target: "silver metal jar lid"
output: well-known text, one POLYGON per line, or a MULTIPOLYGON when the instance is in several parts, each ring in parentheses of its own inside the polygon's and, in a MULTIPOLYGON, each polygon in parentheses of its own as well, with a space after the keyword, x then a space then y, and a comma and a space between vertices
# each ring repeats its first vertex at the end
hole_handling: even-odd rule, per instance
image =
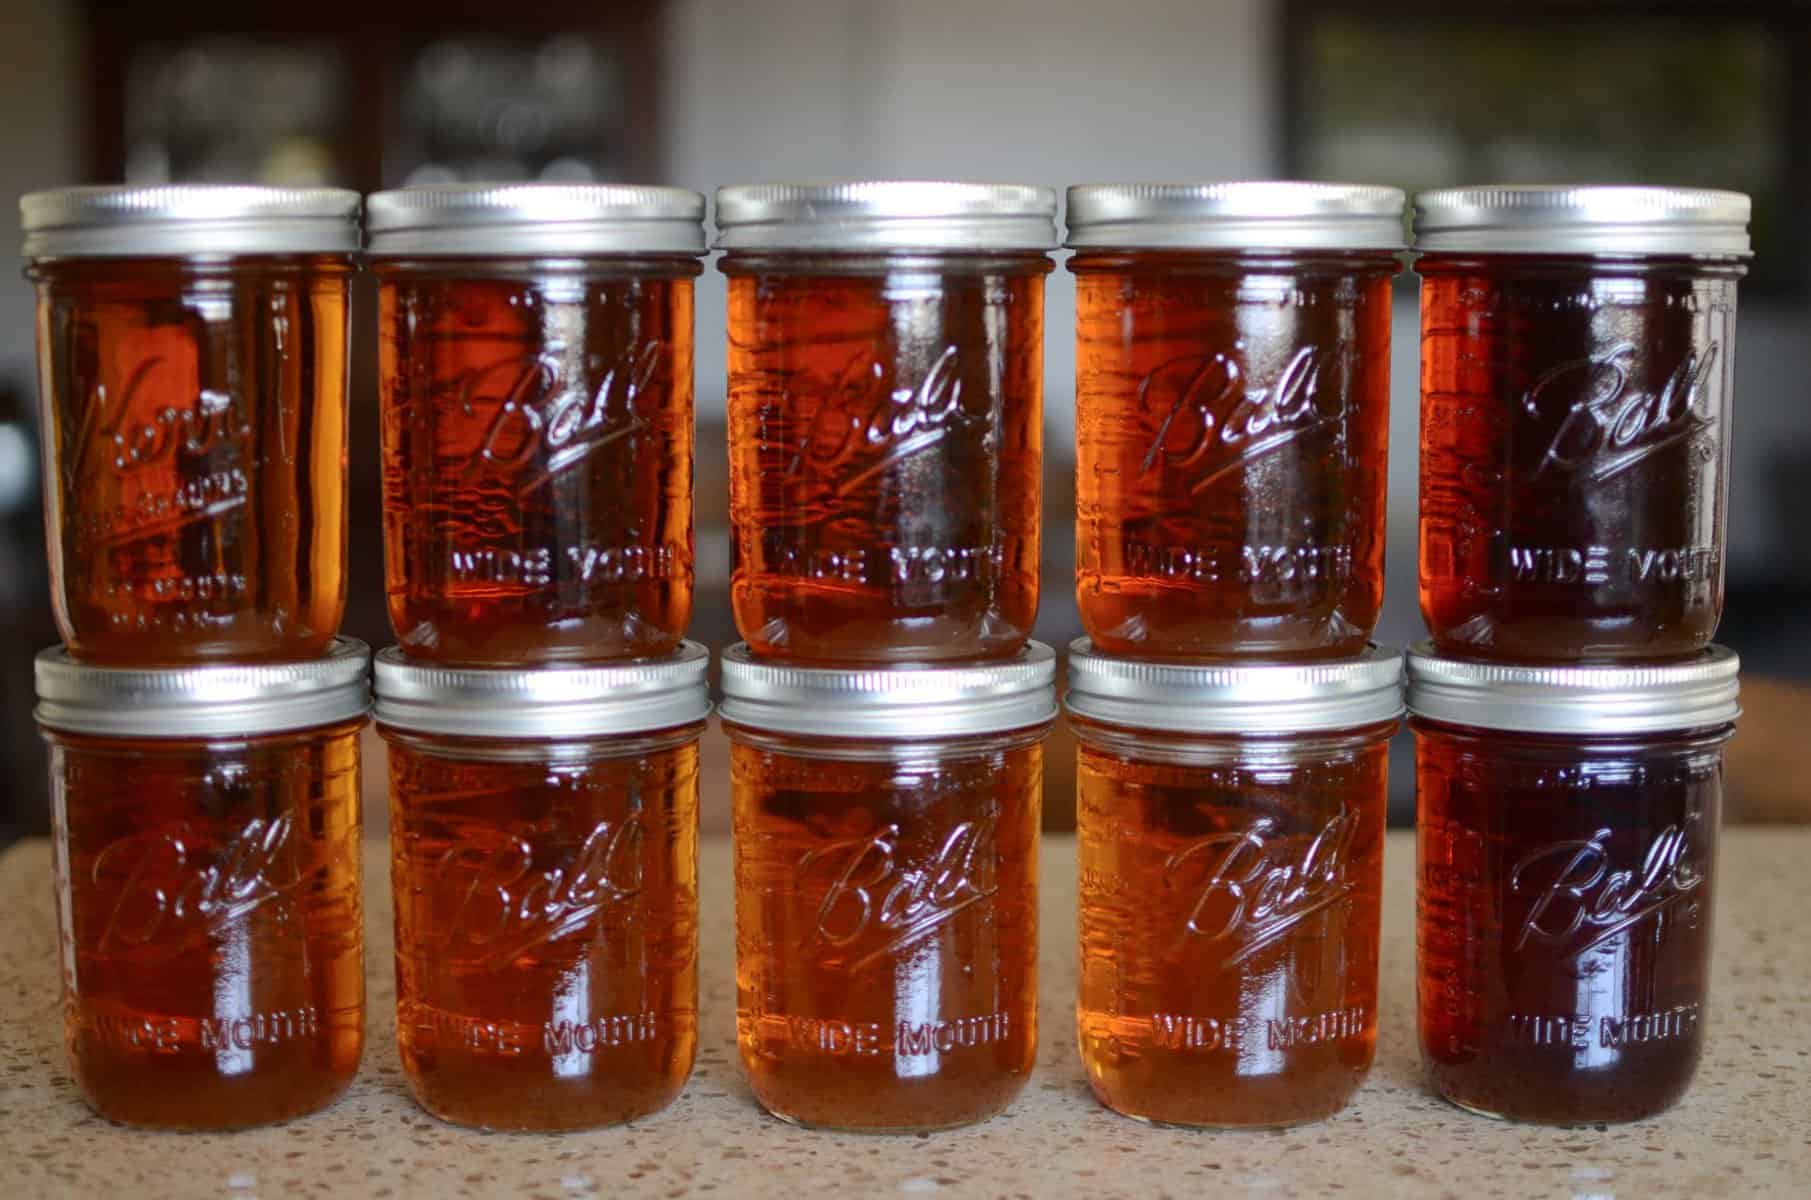
POLYGON ((672 728, 704 720, 711 709, 706 678, 710 656, 702 645, 687 640, 670 656, 605 664, 522 669, 449 667, 410 661, 395 646, 379 652, 375 659, 376 719, 384 725, 412 732, 480 738, 543 739, 618 735, 672 728))
POLYGON ((85 186, 29 193, 19 200, 26 258, 208 256, 248 254, 352 253, 359 249, 359 193, 331 188, 292 188, 243 185, 181 184, 148 186, 85 186))
POLYGON ((79 663, 60 647, 42 651, 35 660, 36 718, 43 726, 60 731, 112 737, 231 738, 322 726, 362 716, 370 708, 369 647, 358 640, 340 637, 321 658, 301 662, 161 668, 108 667, 79 663))
POLYGON ((1057 715, 1054 651, 1043 643, 1031 642, 1015 657, 999 661, 943 666, 909 666, 839 669, 794 666, 756 659, 742 642, 724 650, 720 662, 724 697, 718 709, 722 721, 756 730, 828 738, 941 738, 1017 730, 1046 723, 1057 715))
POLYGON ((417 186, 375 193, 367 201, 366 223, 369 234, 369 253, 382 256, 514 255, 653 253, 703 254, 705 197, 680 188, 611 184, 520 183, 516 184, 453 183, 417 186))
POLYGON ((1450 724, 1520 732, 1583 735, 1644 733, 1710 727, 1734 721, 1738 716, 1738 657, 1726 647, 1714 646, 1686 661, 1653 665, 1545 666, 1496 664, 1441 657, 1424 641, 1408 652, 1408 705, 1414 715, 1450 724))
POLYGON ((1629 254, 1670 254, 1700 256, 1739 256, 1749 254, 1750 197, 1738 192, 1674 187, 1533 185, 1492 185, 1434 190, 1416 195, 1414 205, 1415 250, 1426 252, 1629 254))
POLYGON ((723 187, 716 194, 717 248, 725 250, 821 250, 854 251, 909 249, 968 251, 1047 251, 1057 248, 1055 191, 1043 186, 939 181, 855 181, 812 185, 780 183, 723 187))
POLYGON ((1385 186, 1291 181, 1240 181, 1236 182, 1095 184, 1071 186, 1067 194, 1068 247, 1080 249, 1109 247, 1134 248, 1402 250, 1405 243, 1402 219, 1406 201, 1403 190, 1385 186))
POLYGON ((1403 713, 1401 652, 1374 645, 1353 658, 1319 663, 1214 665, 1122 658, 1095 653, 1088 638, 1071 642, 1065 705, 1072 714, 1092 721, 1136 729, 1199 734, 1279 734, 1356 728, 1397 718, 1403 713))

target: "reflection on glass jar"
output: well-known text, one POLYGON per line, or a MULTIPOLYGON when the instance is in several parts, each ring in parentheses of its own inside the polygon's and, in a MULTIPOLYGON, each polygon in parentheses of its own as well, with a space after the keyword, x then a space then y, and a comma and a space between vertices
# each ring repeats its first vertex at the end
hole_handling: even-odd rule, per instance
POLYGON ((1422 290, 1420 589, 1423 614, 1441 653, 1513 661, 1652 659, 1693 655, 1711 642, 1722 612, 1737 283, 1748 255, 1746 195, 1681 189, 1511 188, 1432 192, 1416 199, 1422 290))
POLYGON ((688 643, 672 656, 596 668, 457 670, 412 664, 393 648, 378 655, 376 717, 390 747, 392 884, 396 904, 397 1039, 410 1089, 422 1107, 444 1120, 491 1129, 550 1131, 620 1123, 659 1110, 676 1097, 690 1073, 697 1045, 697 868, 698 738, 707 709, 704 648, 688 643))
POLYGON ((733 607, 738 629, 756 655, 805 661, 886 663, 1010 657, 1026 643, 1037 612, 1042 455, 1043 277, 1050 269, 1055 197, 1048 189, 957 184, 867 183, 724 188, 717 199, 723 272, 729 276, 729 413, 733 607))
POLYGON ((1053 654, 1034 642, 1016 658, 993 666, 879 672, 762 668, 744 646, 725 652, 723 718, 731 740, 737 916, 738 1038, 743 1065, 758 1100, 778 1117, 805 1125, 877 1131, 926 1130, 978 1122, 1002 1110, 1025 1084, 1036 1050, 1037 860, 1043 739, 1054 714, 1053 654))
POLYGON ((661 655, 675 651, 690 619, 693 583, 693 282, 702 248, 703 197, 678 189, 601 185, 433 185, 377 194, 370 199, 371 251, 380 281, 380 347, 387 582, 391 620, 404 650, 416 658, 474 665, 532 665, 661 655))
POLYGON ((1284 1126, 1329 1116, 1345 1106, 1371 1067, 1376 1043, 1380 912, 1388 747, 1401 707, 1399 655, 1384 650, 1314 667, 1163 667, 1097 655, 1085 639, 1071 647, 1069 709, 1078 739, 1079 1046, 1090 1083, 1102 1104, 1127 1115, 1166 1123, 1221 1127, 1284 1126))
POLYGON ((1084 627, 1100 653, 1150 658, 1333 658, 1360 652, 1376 623, 1383 589, 1391 286, 1402 238, 1403 193, 1392 188, 1277 182, 1198 185, 1094 185, 1069 189, 1070 269, 1077 275, 1077 599, 1084 627))
POLYGON ((283 666, 132 670, 77 665, 63 650, 45 651, 37 661, 39 719, 50 748, 66 1044, 76 1085, 98 1114, 126 1124, 179 1129, 222 1129, 280 1121, 325 1107, 349 1085, 360 1061, 364 1032, 358 739, 367 703, 365 646, 342 638, 323 660, 283 666))
POLYGON ((1722 796, 1723 751, 1736 718, 1736 658, 1714 648, 1676 666, 1612 669, 1498 667, 1495 672, 1417 652, 1410 659, 1410 702, 1417 734, 1418 830, 1418 1008, 1423 1061, 1435 1089, 1457 1105, 1489 1115, 1558 1125, 1635 1120, 1667 1110, 1685 1093, 1699 1063, 1709 979, 1715 851, 1722 796))
POLYGON ((36 285, 53 601, 64 643, 84 660, 141 665, 306 659, 324 652, 340 626, 345 596, 348 290, 357 238, 358 196, 338 190, 181 186, 79 189, 33 194, 22 201, 30 276, 36 285))

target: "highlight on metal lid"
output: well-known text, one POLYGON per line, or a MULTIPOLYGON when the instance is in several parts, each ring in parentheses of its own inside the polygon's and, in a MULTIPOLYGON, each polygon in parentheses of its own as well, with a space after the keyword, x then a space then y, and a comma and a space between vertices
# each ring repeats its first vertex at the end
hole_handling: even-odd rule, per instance
POLYGON ((1373 645, 1352 659, 1296 664, 1200 664, 1112 657, 1095 653, 1088 638, 1071 642, 1065 707, 1075 716, 1104 724, 1154 731, 1207 734, 1279 734, 1354 728, 1399 717, 1404 710, 1402 694, 1402 656, 1398 650, 1373 645))
POLYGON ((710 655, 702 645, 686 640, 673 655, 608 663, 537 668, 462 668, 412 662, 395 646, 379 652, 375 661, 375 719, 383 725, 410 732, 481 738, 540 739, 619 735, 673 728, 704 720, 710 710, 707 676, 710 655))
POLYGON ((372 255, 454 255, 664 253, 696 255, 704 253, 705 197, 687 189, 620 184, 506 183, 446 183, 413 186, 373 194, 367 202, 368 249, 372 255))
POLYGON ((716 202, 717 248, 727 250, 873 250, 1048 251, 1057 247, 1055 190, 1044 186, 946 181, 875 180, 812 184, 781 183, 731 186, 718 189, 716 202))
POLYGON ((1077 248, 1309 249, 1399 251, 1406 247, 1403 219, 1407 195, 1395 187, 1304 181, 1235 181, 1210 183, 1108 183, 1071 186, 1067 194, 1068 247, 1077 248))
POLYGON ((1751 199, 1743 193, 1711 189, 1610 185, 1486 185, 1434 190, 1418 194, 1414 200, 1415 250, 1423 252, 1650 254, 1697 256, 1747 256, 1751 251, 1747 226, 1751 212, 1751 199))
POLYGON ((359 193, 337 188, 297 188, 228 184, 170 184, 143 186, 84 186, 29 193, 19 199, 24 255, 29 258, 89 257, 214 256, 237 254, 353 253, 359 249, 359 193))
POLYGON ((1701 728, 1733 722, 1739 715, 1738 655, 1723 646, 1713 646, 1693 658, 1669 663, 1634 665, 1542 666, 1499 664, 1442 657, 1426 641, 1409 649, 1407 667, 1409 710, 1416 716, 1456 725, 1521 732, 1585 735, 1656 732, 1701 728))
POLYGON ((363 642, 341 636, 321 658, 301 662, 156 668, 97 666, 76 661, 61 646, 45 650, 35 659, 36 719, 47 728, 68 732, 119 737, 241 737, 314 727, 362 716, 370 708, 369 649, 363 642))
POLYGON ((953 665, 842 669, 795 666, 757 660, 742 642, 724 651, 720 659, 723 697, 718 710, 722 721, 756 730, 833 738, 940 738, 1017 730, 1049 722, 1056 716, 1055 655, 1049 646, 1033 641, 1011 659, 953 665))

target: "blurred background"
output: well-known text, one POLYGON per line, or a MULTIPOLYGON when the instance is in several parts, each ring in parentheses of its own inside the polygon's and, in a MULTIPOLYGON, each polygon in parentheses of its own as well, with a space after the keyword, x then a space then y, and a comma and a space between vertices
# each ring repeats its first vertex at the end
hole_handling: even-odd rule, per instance
MULTIPOLYGON (((0 0, 0 240, 18 246, 17 194, 75 182, 251 181, 375 188, 448 179, 637 180, 710 191, 722 183, 859 177, 944 177, 1047 183, 1300 177, 1425 186, 1493 181, 1649 182, 1734 187, 1754 194, 1756 261, 1741 301, 1725 640, 1744 656, 1746 717, 1731 751, 1731 820, 1811 819, 1811 745, 1794 726, 1811 713, 1811 430, 1804 393, 1811 373, 1811 4, 1562 0, 1124 0, 645 0, 627 3, 291 0, 168 0, 155 4, 0 0)), ((0 840, 47 829, 43 750, 31 721, 31 652, 55 641, 43 558, 30 288, 15 273, 0 282, 0 629, 0 840)), ((699 640, 717 647, 735 639, 728 620, 722 276, 706 270, 697 307, 699 640)), ((1061 646, 1080 632, 1072 598, 1073 285, 1063 270, 1051 276, 1046 357, 1047 525, 1041 638, 1061 646)), ((1389 596, 1379 639, 1399 644, 1421 635, 1415 597, 1416 294, 1409 274, 1398 284, 1393 383, 1389 596)), ((374 351, 366 280, 354 367, 352 578, 346 632, 379 645, 391 642, 382 602, 374 351)), ((1047 825, 1073 825, 1072 749, 1061 733, 1049 751, 1047 825)), ((1412 774, 1402 738, 1394 767, 1392 820, 1412 816, 1412 774)), ((724 826, 727 788, 719 775, 704 799, 707 825, 724 826)), ((382 812, 381 755, 372 755, 367 802, 382 812)))

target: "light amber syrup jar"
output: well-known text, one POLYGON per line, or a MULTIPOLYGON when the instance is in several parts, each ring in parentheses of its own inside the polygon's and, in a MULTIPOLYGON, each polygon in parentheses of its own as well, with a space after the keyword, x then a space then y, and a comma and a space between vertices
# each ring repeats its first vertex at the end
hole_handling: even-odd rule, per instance
POLYGON ((367 647, 338 638, 324 657, 304 663, 153 669, 99 667, 78 663, 60 648, 36 658, 37 720, 49 745, 65 1043, 75 1085, 97 1114, 125 1125, 215 1131, 284 1120, 324 1108, 346 1089, 358 1068, 364 1036, 359 765, 360 736, 369 702, 367 647))
POLYGON ((386 584, 392 627, 411 658, 466 665, 531 666, 664 655, 676 651, 689 623, 693 593, 693 284, 704 248, 702 195, 678 189, 605 184, 443 184, 378 193, 368 201, 369 255, 378 279, 386 584))
POLYGON ((1749 197, 1736 193, 1673 188, 1499 186, 1425 192, 1415 199, 1417 270, 1422 277, 1421 338, 1420 602, 1436 648, 1443 655, 1510 662, 1645 661, 1688 658, 1710 644, 1723 608, 1737 287, 1749 257, 1749 197))
POLYGON ((359 197, 353 191, 212 185, 76 188, 29 194, 20 201, 28 275, 35 285, 47 542, 55 617, 68 651, 86 661, 137 666, 308 660, 327 652, 342 620, 345 595, 349 288, 358 242, 359 197))
POLYGON ((859 182, 729 187, 718 191, 716 214, 728 293, 728 403, 732 545, 731 598, 737 629, 759 657, 837 666, 1011 658, 1025 646, 1039 606, 1044 278, 1055 243, 1055 193, 1044 187, 934 182, 859 182))
POLYGON ((1073 186, 1068 193, 1069 267, 1076 276, 1077 600, 1084 627, 1099 653, 1148 658, 1276 661, 1334 659, 1362 653, 1377 620, 1383 595, 1392 287, 1403 242, 1404 194, 1395 188, 1299 181, 1073 186))
POLYGON ((1311 665, 1202 666, 1107 657, 1083 639, 1071 646, 1066 704, 1078 743, 1079 1046, 1090 1084, 1103 1105, 1138 1119, 1191 1126, 1258 1127, 1290 1125, 1331 1116, 1347 1104, 1372 1065, 1377 1033, 1380 904, 1389 742, 1402 711, 1400 654, 1374 646, 1356 658, 1311 665))
POLYGON ((600 666, 528 670, 458 669, 415 662, 393 648, 377 655, 375 717, 390 749, 392 885, 394 889, 398 1041, 409 1089, 424 1108, 444 1120, 490 1129, 546 1132, 615 1124, 662 1109, 680 1092, 693 1066, 698 1033, 698 738, 709 710, 705 648, 686 642, 673 655, 600 666))
POLYGON ((783 1120, 810 1126, 877 1132, 924 1131, 978 1122, 1004 1109, 1026 1083, 1036 1052, 1037 866, 1043 743, 1056 712, 1053 653, 1034 641, 1009 661, 960 667, 833 670, 766 664, 738 645, 723 654, 721 715, 731 740, 737 937, 738 1039, 743 1066, 758 1102, 783 1120))
POLYGON ((1438 657, 1424 644, 1408 657, 1409 701, 1417 741, 1418 825, 1418 1020, 1422 1056, 1430 1083, 1446 1100, 1485 1115, 1553 1125, 1632 1121, 1664 1112, 1682 1097, 1696 1072, 1708 1017, 1716 848, 1723 794, 1724 751, 1738 714, 1737 656, 1715 646, 1684 662, 1644 666, 1545 667, 1484 664, 1438 657))

